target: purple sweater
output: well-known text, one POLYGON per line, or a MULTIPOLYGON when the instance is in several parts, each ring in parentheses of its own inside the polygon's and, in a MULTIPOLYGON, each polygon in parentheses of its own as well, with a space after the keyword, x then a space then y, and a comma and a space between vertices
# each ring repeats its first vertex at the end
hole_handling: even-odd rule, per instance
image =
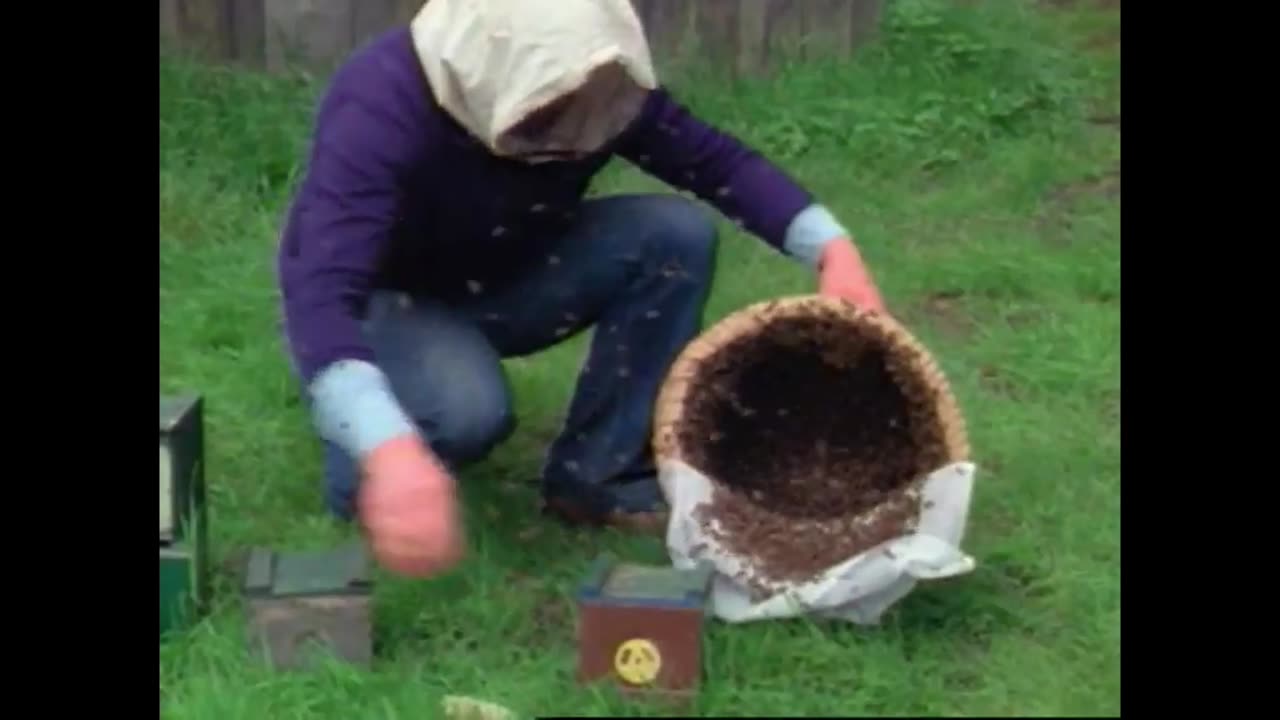
POLYGON ((405 28, 383 34, 351 58, 336 74, 320 106, 306 175, 289 211, 279 250, 278 265, 287 334, 296 366, 307 383, 329 364, 341 360, 374 361, 371 349, 363 337, 359 319, 368 292, 379 287, 448 298, 462 294, 469 279, 490 287, 510 281, 545 254, 545 248, 567 228, 593 177, 614 156, 620 156, 670 185, 693 193, 780 251, 794 218, 813 203, 809 193, 772 164, 734 138, 696 119, 664 90, 652 91, 638 119, 602 152, 578 162, 530 165, 493 156, 435 103, 405 28))

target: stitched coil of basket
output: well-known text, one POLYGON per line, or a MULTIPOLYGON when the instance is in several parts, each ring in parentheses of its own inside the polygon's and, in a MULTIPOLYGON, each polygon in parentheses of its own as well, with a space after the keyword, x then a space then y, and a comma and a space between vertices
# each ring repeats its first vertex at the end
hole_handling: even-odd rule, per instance
POLYGON ((928 351, 901 325, 888 316, 860 311, 844 301, 820 296, 802 296, 759 303, 735 312, 700 335, 675 360, 656 402, 654 448, 658 462, 677 460, 705 475, 713 485, 712 501, 698 509, 701 523, 721 546, 751 567, 751 576, 740 578, 758 595, 769 595, 786 583, 800 582, 914 527, 921 508, 921 486, 926 476, 950 463, 968 460, 969 448, 964 421, 944 375, 928 351))

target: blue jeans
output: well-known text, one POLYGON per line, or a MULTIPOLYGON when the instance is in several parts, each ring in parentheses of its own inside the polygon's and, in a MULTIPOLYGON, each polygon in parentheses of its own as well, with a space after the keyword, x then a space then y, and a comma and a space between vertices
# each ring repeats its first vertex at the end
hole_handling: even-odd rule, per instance
MULTIPOLYGON (((615 512, 648 512, 662 506, 650 449, 653 402, 673 359, 698 334, 715 264, 717 233, 711 217, 697 204, 676 196, 624 196, 586 201, 572 229, 552 249, 546 260, 513 285, 491 294, 483 290, 461 302, 448 303, 384 291, 372 296, 363 326, 395 395, 440 458, 454 468, 482 459, 515 429, 510 388, 500 359, 538 353, 594 325, 589 354, 579 372, 564 425, 548 450, 541 474, 543 497, 553 503, 571 503, 591 520, 615 512)), ((359 475, 358 464, 336 445, 325 443, 325 466, 328 508, 340 518, 351 518, 359 475)))

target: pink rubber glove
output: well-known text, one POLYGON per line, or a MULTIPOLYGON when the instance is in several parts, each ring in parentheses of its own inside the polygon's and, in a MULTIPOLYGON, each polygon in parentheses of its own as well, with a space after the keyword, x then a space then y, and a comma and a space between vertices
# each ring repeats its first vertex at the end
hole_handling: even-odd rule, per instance
POLYGON ((821 255, 819 266, 819 294, 843 298, 860 308, 876 312, 885 312, 883 301, 877 288, 852 241, 847 238, 840 238, 826 244, 821 255))
POLYGON ((388 441, 371 452, 363 462, 363 476, 358 499, 359 516, 377 561, 392 572, 409 577, 427 577, 447 571, 457 564, 465 553, 463 534, 461 530, 454 480, 417 436, 403 436, 388 441))

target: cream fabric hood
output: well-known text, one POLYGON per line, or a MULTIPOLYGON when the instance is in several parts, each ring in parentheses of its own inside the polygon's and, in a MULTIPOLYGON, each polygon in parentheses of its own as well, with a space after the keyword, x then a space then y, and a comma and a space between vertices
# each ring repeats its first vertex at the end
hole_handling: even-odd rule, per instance
POLYGON ((643 29, 630 0, 428 0, 410 24, 415 48, 438 103, 495 154, 535 161, 595 152, 635 118, 649 90, 656 86, 656 75, 643 29))

